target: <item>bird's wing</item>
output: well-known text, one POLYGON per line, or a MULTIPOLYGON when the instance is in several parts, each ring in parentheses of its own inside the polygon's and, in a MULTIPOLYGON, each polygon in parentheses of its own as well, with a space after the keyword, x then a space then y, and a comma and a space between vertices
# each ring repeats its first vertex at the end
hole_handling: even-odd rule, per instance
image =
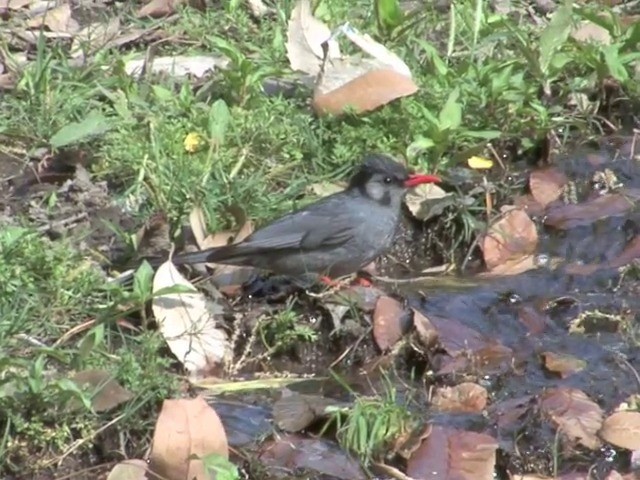
POLYGON ((352 222, 342 221, 339 212, 325 204, 325 208, 316 208, 320 205, 314 204, 308 208, 286 215, 256 232, 235 248, 256 251, 266 249, 284 249, 311 250, 343 244, 353 236, 355 226, 352 222))

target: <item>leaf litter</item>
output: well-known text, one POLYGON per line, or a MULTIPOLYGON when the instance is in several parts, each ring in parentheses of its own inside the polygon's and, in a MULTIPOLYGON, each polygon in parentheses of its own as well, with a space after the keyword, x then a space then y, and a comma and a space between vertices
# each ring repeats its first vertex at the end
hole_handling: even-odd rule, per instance
MULTIPOLYGON (((466 304, 466 315, 455 313, 457 295, 447 295, 447 306, 440 308, 437 315, 419 313, 423 307, 437 303, 439 295, 436 288, 420 305, 414 316, 414 323, 419 342, 418 348, 433 360, 449 357, 430 382, 436 389, 435 406, 450 413, 477 413, 492 405, 485 387, 479 385, 483 375, 508 383, 503 373, 483 369, 488 363, 477 359, 498 359, 497 364, 513 368, 507 374, 522 382, 520 367, 512 362, 515 353, 536 335, 543 344, 549 342, 549 331, 556 337, 562 337, 565 332, 555 313, 526 316, 518 305, 503 305, 502 300, 492 299, 493 305, 486 305, 486 293, 469 295, 473 301, 466 304), (451 386, 441 383, 442 378, 449 382, 458 375, 473 380, 451 386), (490 318, 490 325, 477 323, 477 317, 490 318)), ((607 417, 605 413, 622 393, 609 388, 610 399, 605 399, 606 407, 599 407, 591 398, 601 398, 566 385, 545 390, 536 401, 541 411, 566 443, 587 448, 598 448, 600 439, 622 448, 637 449, 635 438, 636 412, 613 412, 607 417)), ((193 337, 186 342, 196 346, 195 352, 176 345, 169 328, 165 326, 165 334, 174 354, 196 378, 208 374, 226 361, 231 341, 220 327, 224 313, 222 297, 215 295, 212 304, 210 298, 181 292, 157 297, 166 299, 159 311, 156 301, 156 320, 161 324, 171 316, 169 310, 183 310, 173 318, 178 320, 180 336, 193 337), (208 315, 198 316, 205 309, 208 315)), ((571 232, 574 228, 587 227, 612 218, 629 216, 637 197, 632 186, 616 191, 580 199, 577 203, 562 205, 568 178, 573 176, 552 168, 533 171, 528 182, 531 194, 546 216, 542 221, 546 226, 571 232)), ((496 465, 496 439, 476 432, 433 425, 412 457, 407 471, 432 477, 434 471, 443 472, 439 478, 484 478, 496 465)), ((512 288, 517 289, 518 275, 535 269, 535 264, 521 271, 509 262, 528 262, 544 242, 542 235, 534 237, 531 222, 538 232, 532 212, 506 213, 509 222, 491 224, 485 238, 491 238, 487 245, 482 241, 484 259, 489 271, 514 276, 512 288)), ((228 447, 221 441, 225 430, 201 401, 195 407, 180 406, 166 427, 159 422, 155 433, 160 437, 169 437, 169 433, 184 432, 194 427, 207 426, 207 436, 220 440, 218 446, 197 449, 199 434, 194 430, 167 448, 159 438, 151 462, 160 469, 192 464, 191 455, 215 452, 223 456, 228 455, 228 447)), ((341 478, 364 478, 358 463, 332 444, 304 435, 291 435, 270 442, 277 452, 263 453, 261 458, 278 466, 307 467, 316 472, 327 472, 341 478), (310 461, 311 455, 317 455, 319 462, 310 461)), ((332 33, 327 26, 323 40, 309 44, 318 73, 325 67, 325 83, 319 82, 316 95, 335 94, 329 109, 339 113, 349 104, 364 111, 381 106, 398 92, 384 92, 376 100, 380 105, 358 104, 358 98, 353 96, 354 84, 342 91, 352 80, 334 85, 327 81, 332 62, 339 66, 342 58, 329 48, 327 54, 322 48, 322 43, 333 36, 332 41, 344 36, 367 47, 379 45, 351 28, 344 27, 332 33)), ((402 309, 381 292, 369 297, 355 287, 350 287, 351 300, 365 311, 373 312, 374 338, 384 351, 396 345, 402 309), (390 312, 378 311, 378 336, 375 330, 377 306, 391 304, 390 312)), ((140 31, 133 31, 130 37, 119 35, 111 23, 102 24, 106 33, 102 36, 97 24, 92 26, 93 33, 80 41, 81 33, 62 8, 56 13, 61 17, 31 16, 33 27, 39 21, 51 33, 61 33, 63 38, 73 38, 73 51, 93 50, 93 45, 117 44, 119 38, 139 39, 140 31)), ((590 378, 597 373, 597 366, 580 364, 579 355, 564 353, 550 345, 543 353, 543 366, 561 377, 568 377, 584 386, 582 378, 590 378)), ((72 147, 103 134, 101 119, 92 125, 92 121, 68 126, 51 138, 51 146, 58 148, 72 147)), ((437 218, 443 209, 454 205, 450 193, 444 191, 427 195, 416 203, 425 213, 412 212, 419 219, 437 218), (435 203, 424 208, 424 201, 435 203)), ((633 240, 615 256, 605 262, 593 263, 598 269, 623 267, 638 257, 633 240)), ((234 240, 234 232, 225 232, 217 239, 203 228, 198 238, 200 249, 234 240)), ((528 409, 521 398, 505 410, 519 425, 528 409)), ((192 288, 191 284, 168 268, 170 281, 158 281, 157 290, 177 285, 192 288)), ((131 393, 122 393, 105 404, 93 408, 114 408, 120 400, 126 402, 131 393)), ((411 75, 396 63, 390 71, 411 81, 411 75)), ((176 2, 163 2, 170 8, 163 13, 159 10, 153 14, 171 15, 176 2)), ((536 393, 541 386, 541 379, 536 379, 528 388, 536 393)), ((290 420, 290 404, 284 411, 282 421, 290 420)), ((247 231, 253 228, 248 222, 237 224, 247 231)), ((532 363, 539 364, 540 356, 532 353, 532 363)), ((633 383, 621 380, 620 391, 633 383)), ((175 474, 178 479, 191 473, 182 471, 175 474)), ((79 168, 73 167, 70 179, 81 182, 73 177, 79 168)), ((166 423, 167 415, 163 406, 162 423, 166 423)), ((11 8, 17 8, 21 2, 11 2, 11 8)), ((608 478, 616 478, 617 472, 612 470, 608 478)), ((354 83, 359 90, 367 83, 354 83)), ((487 386, 492 395, 495 384, 487 386)), ((24 38, 35 39, 34 35, 26 34, 24 38)), ((551 282, 545 289, 554 291, 551 282)), ((385 72, 378 80, 388 79, 385 72)), ((108 379, 99 376, 99 383, 108 379)), ((312 401, 307 398, 302 406, 312 401)), ((569 478, 568 474, 556 478, 569 478)), ((198 73, 187 69, 188 74, 198 73)))

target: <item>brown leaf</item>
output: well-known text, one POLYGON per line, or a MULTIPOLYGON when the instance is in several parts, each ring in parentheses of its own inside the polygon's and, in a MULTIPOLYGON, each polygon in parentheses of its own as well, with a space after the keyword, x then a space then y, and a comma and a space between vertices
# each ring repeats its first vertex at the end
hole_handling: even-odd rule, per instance
POLYGON ((91 395, 91 402, 93 409, 97 412, 107 411, 133 398, 133 394, 121 386, 114 378, 110 372, 103 370, 87 370, 78 372, 70 378, 81 388, 89 387, 89 392, 91 395))
POLYGON ((276 425, 283 430, 290 432, 301 431, 317 420, 327 415, 326 410, 328 406, 335 405, 336 401, 316 395, 305 395, 285 390, 281 398, 273 404, 273 418, 276 425))
POLYGON ((563 387, 549 390, 542 395, 540 402, 540 408, 552 421, 563 435, 570 441, 579 443, 590 449, 595 449, 601 446, 596 434, 603 424, 603 413, 600 407, 594 402, 581 390, 563 387))
POLYGON ((130 459, 128 460, 124 460, 114 466, 107 476, 106 480, 148 480, 147 473, 147 462, 140 459, 130 459))
POLYGON ((529 215, 533 217, 543 215, 545 212, 545 208, 541 204, 537 202, 531 194, 524 195, 518 195, 513 198, 513 205, 517 208, 525 211, 529 215))
POLYGON ((71 17, 71 6, 65 3, 46 11, 41 15, 31 19, 27 24, 29 28, 41 28, 44 24, 51 32, 74 33, 80 29, 78 22, 71 17))
POLYGON ((440 411, 454 413, 478 413, 484 410, 487 404, 488 394, 485 388, 477 384, 470 382, 464 382, 453 387, 442 387, 437 389, 432 400, 432 405, 440 411))
POLYGON ((601 430, 599 432, 599 436, 607 442, 613 445, 633 451, 640 450, 640 412, 634 411, 619 411, 612 414, 604 420, 601 430))
POLYGON ((437 373, 441 375, 466 372, 490 372, 503 369, 511 364, 513 360, 513 352, 510 348, 505 346, 494 340, 489 340, 489 343, 484 347, 471 351, 463 351, 450 358, 445 360, 437 373))
POLYGON ((203 0, 151 0, 151 1, 139 9, 138 13, 136 14, 137 18, 151 17, 152 18, 159 18, 171 15, 176 12, 179 5, 185 4, 204 12, 206 8, 206 2, 203 0))
POLYGON ((542 333, 550 323, 551 321, 548 315, 539 309, 531 305, 523 305, 518 308, 518 319, 524 324, 531 334, 537 335, 542 333))
POLYGON ((379 69, 364 74, 327 93, 320 93, 316 91, 312 104, 316 112, 321 115, 331 114, 340 115, 348 109, 357 113, 371 111, 396 99, 413 94, 418 91, 418 87, 411 78, 391 69, 379 69))
POLYGON ((436 316, 430 314, 427 318, 437 331, 439 342, 448 354, 452 356, 468 351, 474 351, 482 349, 490 344, 491 341, 475 330, 466 326, 459 321, 454 319, 436 316))
POLYGON ((204 480, 210 478, 206 473, 202 461, 198 459, 189 459, 193 455, 200 457, 212 454, 217 454, 228 459, 228 446, 226 434, 223 425, 215 411, 200 396, 192 399, 168 399, 164 401, 162 408, 155 427, 152 450, 149 465, 149 479, 193 480, 191 479, 204 480))
POLYGON ((572 263, 565 266, 565 271, 570 274, 577 275, 590 275, 601 269, 616 269, 627 265, 636 259, 640 257, 640 236, 636 236, 630 241, 619 255, 611 260, 596 264, 590 264, 572 263))
MULTIPOLYGON (((335 444, 318 439, 308 438, 295 434, 286 434, 265 443, 259 458, 262 463, 270 467, 274 467, 280 475, 290 473, 298 469, 303 470, 312 470, 320 474, 345 480, 362 480, 366 478, 358 462, 335 444)), ((321 475, 312 475, 308 478, 317 478, 321 475)))
POLYGON ((505 429, 518 428, 520 424, 520 420, 532 406, 532 402, 533 396, 529 395, 525 396, 509 399, 493 404, 490 408, 490 417, 495 424, 497 424, 499 429, 505 429))
POLYGON ((407 463, 407 475, 416 479, 453 480, 493 480, 498 444, 495 439, 487 435, 439 426, 428 426, 431 430, 429 435, 413 453, 407 463))
POLYGON ((623 215, 633 208, 636 202, 640 197, 640 190, 634 189, 627 189, 622 193, 609 194, 590 199, 583 203, 566 205, 550 208, 544 220, 545 224, 560 229, 569 229, 578 226, 589 225, 599 220, 613 216, 618 216, 623 215))
POLYGON ((532 195, 536 202, 545 207, 559 198, 562 194, 565 185, 567 184, 568 180, 565 174, 556 168, 552 167, 532 171, 529 178, 529 187, 532 195))
POLYGON ((573 356, 566 354, 560 354, 552 352, 544 352, 540 355, 542 356, 545 368, 551 372, 556 373, 562 378, 566 378, 573 374, 583 370, 586 366, 586 362, 573 356))
POLYGON ((515 208, 506 212, 501 219, 492 225, 487 233, 483 238, 480 244, 483 252, 484 259, 488 269, 491 270, 497 267, 501 264, 511 259, 524 257, 531 254, 535 251, 538 241, 538 236, 536 227, 534 223, 524 211, 515 208))
POLYGON ((518 275, 530 270, 539 268, 541 266, 536 254, 531 254, 525 256, 512 258, 505 261, 486 272, 479 273, 478 276, 488 278, 512 275, 518 275))
POLYGON ((373 335, 377 345, 383 351, 387 351, 397 343, 402 337, 404 333, 403 322, 405 315, 404 309, 402 304, 393 298, 386 296, 382 296, 377 300, 373 315, 373 335))

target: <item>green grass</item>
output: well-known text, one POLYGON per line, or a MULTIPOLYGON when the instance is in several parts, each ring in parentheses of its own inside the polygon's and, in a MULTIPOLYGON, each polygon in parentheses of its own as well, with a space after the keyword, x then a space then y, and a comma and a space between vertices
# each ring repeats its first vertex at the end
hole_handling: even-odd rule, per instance
MULTIPOLYGON (((160 44, 155 55, 223 53, 231 59, 231 68, 215 74, 201 91, 169 78, 132 79, 122 71, 129 52, 101 51, 89 65, 78 68, 69 63, 64 45, 38 44, 34 62, 24 69, 17 88, 3 97, 0 132, 6 143, 30 151, 60 139, 66 127, 94 115, 105 118, 109 128, 72 145, 89 151, 97 160, 91 168, 95 178, 111 182, 116 200, 128 205, 141 221, 157 210, 166 212, 176 233, 194 204, 204 206, 210 231, 233 227, 223 210, 230 205, 239 205, 259 224, 309 199, 305 186, 316 181, 343 179, 365 151, 382 151, 408 158, 413 166, 430 171, 463 164, 471 153, 488 154, 485 147, 489 140, 507 161, 524 155, 552 130, 566 141, 584 140, 600 135, 608 123, 624 127, 626 118, 617 114, 616 99, 636 106, 639 96, 635 67, 640 25, 625 30, 617 17, 596 17, 604 8, 594 10, 562 7, 544 30, 526 18, 513 19, 490 13, 486 1, 468 2, 442 14, 429 6, 401 21, 377 22, 373 1, 320 0, 317 15, 333 27, 348 21, 380 40, 407 62, 421 91, 362 117, 318 118, 313 115, 304 94, 292 99, 265 96, 260 85, 269 77, 291 77, 285 50, 287 22, 293 2, 279 2, 275 17, 256 21, 236 2, 201 13, 185 8, 178 21, 166 25, 167 33, 180 40, 160 44), (613 39, 609 46, 580 44, 568 36, 570 25, 588 17, 609 29, 613 39), (184 138, 194 132, 206 140, 194 154, 184 150, 184 138), (590 110, 571 107, 571 99, 588 97, 590 110), (515 153, 505 153, 511 143, 515 153)), ((151 418, 137 414, 144 405, 147 412, 177 391, 177 382, 160 338, 152 331, 137 336, 114 325, 119 312, 140 309, 146 300, 106 286, 104 277, 72 247, 73 239, 51 242, 30 231, 3 228, 0 237, 0 360, 3 366, 0 425, 5 433, 0 449, 0 460, 10 466, 27 453, 41 453, 52 444, 57 455, 104 424, 105 417, 85 408, 80 415, 64 410, 69 399, 83 396, 63 381, 70 372, 90 368, 105 368, 135 395, 118 427, 144 438, 148 435, 151 418), (51 347, 69 328, 91 319, 97 321, 94 327, 61 346, 51 347), (37 339, 43 346, 35 347, 29 338, 37 339)), ((480 216, 482 197, 476 205, 447 213, 448 221, 464 225, 461 246, 466 247, 486 219, 480 216)), ((280 338, 283 330, 307 338, 310 333, 289 328, 293 318, 284 313, 265 335, 280 338)), ((354 448, 366 457, 378 440, 354 448)), ((345 442, 362 434, 345 425, 345 442)), ((370 404, 358 406, 365 418, 370 404)), ((144 451, 144 441, 131 450, 144 451)), ((124 19, 144 26, 150 22, 124 19)))

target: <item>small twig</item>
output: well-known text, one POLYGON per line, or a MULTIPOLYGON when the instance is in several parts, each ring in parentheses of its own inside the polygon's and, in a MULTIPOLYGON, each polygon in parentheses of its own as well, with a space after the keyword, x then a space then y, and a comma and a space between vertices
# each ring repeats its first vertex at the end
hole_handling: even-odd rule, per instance
POLYGON ((61 228, 70 226, 88 218, 88 214, 84 211, 61 220, 55 221, 37 228, 36 230, 40 233, 44 233, 61 228))

